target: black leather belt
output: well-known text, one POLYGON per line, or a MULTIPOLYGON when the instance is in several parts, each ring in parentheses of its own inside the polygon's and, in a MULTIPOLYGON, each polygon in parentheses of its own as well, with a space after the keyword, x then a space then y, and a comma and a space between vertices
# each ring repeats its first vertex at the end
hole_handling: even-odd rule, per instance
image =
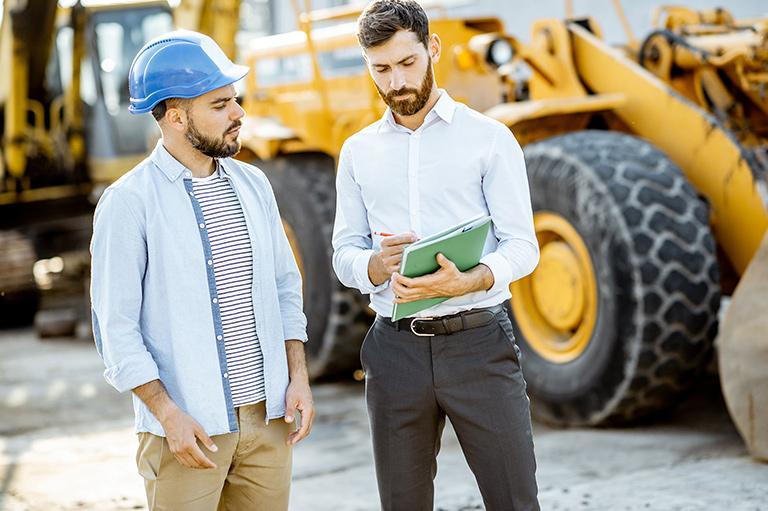
POLYGON ((484 326, 494 321, 496 315, 504 310, 502 304, 492 307, 468 310, 456 314, 438 317, 404 318, 392 323, 390 318, 380 316, 380 320, 400 331, 403 330, 410 331, 417 336, 449 335, 464 330, 484 326))

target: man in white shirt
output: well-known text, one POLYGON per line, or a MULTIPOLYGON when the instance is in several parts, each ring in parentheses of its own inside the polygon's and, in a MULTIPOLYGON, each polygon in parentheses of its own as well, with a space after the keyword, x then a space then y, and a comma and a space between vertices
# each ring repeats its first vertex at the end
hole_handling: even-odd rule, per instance
POLYGON ((510 298, 509 284, 533 272, 539 255, 535 236, 523 152, 507 127, 454 101, 434 83, 433 65, 440 57, 440 37, 429 34, 428 21, 423 9, 413 0, 374 0, 359 18, 358 36, 371 76, 388 108, 382 119, 353 135, 342 147, 337 178, 337 208, 333 239, 335 272, 344 284, 371 295, 371 307, 378 313, 361 349, 380 497, 384 510, 432 510, 436 461, 445 416, 451 419, 488 510, 539 510, 529 406, 512 328, 502 304, 510 298), (492 217, 492 227, 479 265, 463 273, 443 256, 438 256, 439 271, 427 276, 411 279, 398 274, 404 247, 417 240, 483 213, 492 217), (391 322, 393 304, 435 297, 452 298, 413 317, 391 322))

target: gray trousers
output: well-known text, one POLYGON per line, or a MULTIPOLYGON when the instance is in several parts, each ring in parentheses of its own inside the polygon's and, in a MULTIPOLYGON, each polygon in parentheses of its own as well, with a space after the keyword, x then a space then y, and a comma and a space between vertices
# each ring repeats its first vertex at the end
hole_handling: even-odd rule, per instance
POLYGON ((469 466, 474 474, 487 511, 522 511, 539 510, 529 404, 511 324, 503 310, 489 325, 442 336, 420 337, 407 330, 399 330, 387 319, 378 317, 367 334, 361 349, 361 361, 366 374, 366 397, 372 433, 376 472, 382 509, 386 511, 429 511, 433 509, 434 491, 433 482, 437 469, 436 461, 446 415, 452 423, 469 466))

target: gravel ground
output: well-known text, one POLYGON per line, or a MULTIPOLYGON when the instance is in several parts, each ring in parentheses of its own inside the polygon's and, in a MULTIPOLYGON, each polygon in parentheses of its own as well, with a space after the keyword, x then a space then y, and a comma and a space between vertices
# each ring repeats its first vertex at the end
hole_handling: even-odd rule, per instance
MULTIPOLYGON (((145 509, 142 483, 134 465, 135 448, 130 397, 116 393, 101 379, 102 365, 90 343, 70 340, 38 341, 28 329, 0 332, 0 511, 114 510, 145 509)), ((543 510, 689 510, 768 511, 768 466, 751 461, 728 416, 718 387, 711 382, 703 384, 671 414, 634 428, 590 430, 583 429, 557 430, 534 424, 541 502, 543 510)), ((314 386, 319 414, 311 437, 295 449, 291 511, 358 511, 378 509, 362 384, 335 381, 314 386)), ((482 502, 452 429, 446 428, 436 484, 436 508, 447 511, 483 509, 482 502)))

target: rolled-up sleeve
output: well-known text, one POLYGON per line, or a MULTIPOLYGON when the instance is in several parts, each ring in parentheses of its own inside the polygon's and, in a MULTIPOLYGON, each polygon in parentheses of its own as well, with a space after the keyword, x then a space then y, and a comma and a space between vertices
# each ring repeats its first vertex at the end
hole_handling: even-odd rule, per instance
POLYGON ((104 374, 106 381, 121 393, 159 378, 158 366, 145 346, 141 332, 139 319, 142 303, 142 285, 147 263, 147 252, 144 231, 135 213, 119 189, 108 189, 99 201, 94 218, 94 229, 91 245, 92 266, 91 273, 91 294, 94 337, 97 349, 106 366, 104 374))
POLYGON ((306 317, 303 311, 302 284, 301 274, 295 259, 282 222, 274 192, 267 178, 263 177, 263 184, 266 188, 269 202, 270 218, 271 224, 270 228, 275 252, 275 280, 283 329, 285 340, 299 340, 306 343, 308 339, 306 317))
POLYGON ((480 262, 489 267, 494 277, 494 284, 487 292, 493 293, 526 276, 534 270, 539 261, 539 249, 535 234, 529 188, 523 152, 510 130, 502 125, 498 126, 483 178, 482 186, 499 244, 496 250, 485 255, 480 262))
POLYGON ((371 282, 368 273, 368 266, 371 257, 374 253, 366 209, 359 184, 354 180, 351 150, 347 142, 341 150, 336 181, 337 198, 335 219, 332 242, 334 251, 333 256, 333 268, 338 278, 345 286, 357 289, 364 294, 377 293, 389 287, 389 280, 377 286, 371 282))

